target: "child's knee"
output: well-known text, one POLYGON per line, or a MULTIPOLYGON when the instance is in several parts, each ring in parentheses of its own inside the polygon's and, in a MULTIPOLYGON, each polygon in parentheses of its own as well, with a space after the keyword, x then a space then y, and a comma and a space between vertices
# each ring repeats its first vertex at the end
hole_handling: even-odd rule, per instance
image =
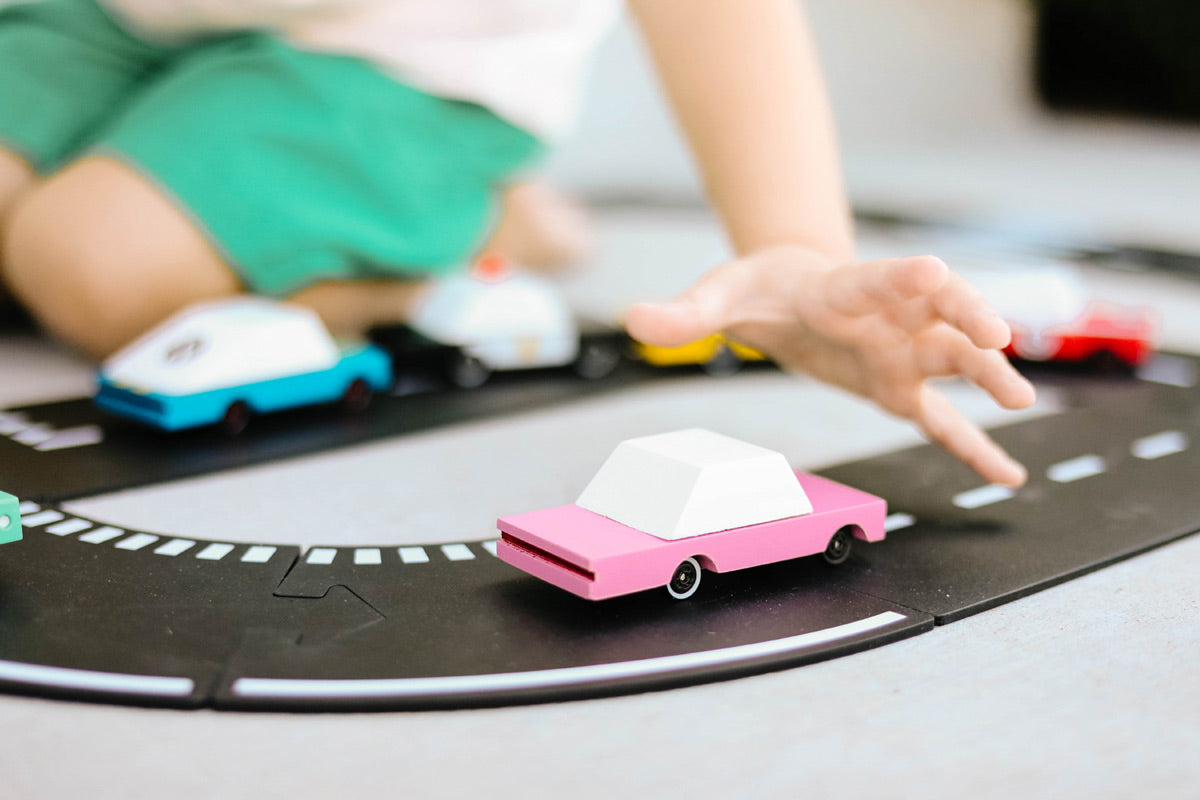
POLYGON ((24 196, 7 221, 1 263, 8 288, 51 333, 96 357, 107 355, 174 311, 193 301, 238 292, 237 279, 206 247, 181 214, 136 177, 106 165, 87 166, 81 161, 78 169, 45 182, 24 196))
POLYGON ((127 321, 136 313, 139 294, 137 286, 130 286, 114 263, 117 254, 105 249, 88 228, 58 208, 53 192, 34 191, 12 211, 3 239, 3 281, 13 294, 51 333, 94 356, 104 356, 126 338, 127 321))

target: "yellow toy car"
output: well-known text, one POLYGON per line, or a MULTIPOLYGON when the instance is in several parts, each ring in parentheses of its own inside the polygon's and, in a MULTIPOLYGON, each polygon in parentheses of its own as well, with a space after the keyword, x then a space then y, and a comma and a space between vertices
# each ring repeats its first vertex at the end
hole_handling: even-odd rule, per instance
POLYGON ((675 347, 661 347, 633 341, 633 351, 637 357, 649 364, 662 367, 686 365, 700 365, 707 373, 715 375, 729 375, 739 370, 743 362, 763 361, 767 358, 759 351, 733 341, 721 334, 717 333, 683 346, 675 347))

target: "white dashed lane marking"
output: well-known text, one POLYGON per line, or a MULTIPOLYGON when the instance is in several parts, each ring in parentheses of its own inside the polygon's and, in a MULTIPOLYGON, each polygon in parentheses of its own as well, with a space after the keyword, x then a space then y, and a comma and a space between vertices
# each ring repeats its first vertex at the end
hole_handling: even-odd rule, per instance
POLYGON ((973 509, 988 505, 1008 499, 1014 496, 1014 490, 1008 487, 992 484, 959 493, 953 497, 952 501, 954 505, 964 509, 973 509))
POLYGON ((1173 430, 1162 432, 1135 440, 1131 447, 1131 452, 1135 457, 1146 460, 1151 460, 1184 451, 1189 447, 1189 441, 1187 435, 1180 431, 1173 430))
POLYGON ((382 563, 380 548, 356 548, 354 554, 354 563, 357 565, 378 565, 382 563))
POLYGON ((43 526, 58 522, 64 519, 65 515, 61 512, 52 509, 48 509, 26 516, 23 511, 22 522, 23 526, 27 528, 43 526))
POLYGON ((912 515, 905 513, 894 513, 885 517, 884 524, 884 528, 885 532, 890 532, 911 526, 915 523, 915 519, 912 515))
POLYGON ((466 544, 449 544, 447 545, 442 545, 440 549, 449 561, 462 561, 474 559, 475 555, 466 544))
POLYGON ((19 443, 31 446, 36 446, 51 439, 54 435, 53 429, 46 425, 42 424, 38 424, 27 427, 11 436, 13 440, 19 443))
POLYGON ((87 425, 55 432, 52 437, 36 445, 35 449, 42 452, 46 452, 98 444, 103 441, 103 433, 101 427, 94 425, 87 425))
POLYGON ((1143 380, 1176 387, 1187 388, 1196 385, 1197 379, 1196 365, 1191 361, 1185 359, 1168 356, 1160 355, 1151 362, 1137 370, 1138 377, 1143 380))
POLYGON ((155 554, 174 557, 179 555, 193 547, 196 543, 196 541, 176 538, 169 541, 158 547, 153 551, 155 554))
POLYGON ((482 545, 487 552, 493 556, 497 556, 497 540, 490 540, 482 543, 482 545))
POLYGON ((306 559, 306 563, 316 565, 327 565, 332 564, 337 554, 336 548, 314 548, 308 552, 306 559))
POLYGON ((398 552, 401 560, 404 564, 423 564, 429 562, 429 556, 423 547, 417 546, 407 546, 398 548, 398 552))
POLYGON ((1088 454, 1054 464, 1047 469, 1047 476, 1050 480, 1060 483, 1067 483, 1104 473, 1107 467, 1105 460, 1100 455, 1088 454))
POLYGON ((247 563, 267 563, 278 549, 273 546, 251 546, 242 557, 241 561, 247 563))
POLYGON ((103 440, 103 431, 99 425, 86 425, 60 430, 48 424, 32 422, 24 414, 0 412, 0 435, 8 436, 14 441, 44 452, 100 444, 103 440))
POLYGON ((75 534, 92 527, 93 523, 77 518, 68 519, 48 527, 45 532, 58 536, 66 536, 75 534))
POLYGON ((136 551, 142 549, 159 540, 159 536, 145 533, 137 533, 115 544, 114 547, 121 550, 136 551))
POLYGON ((103 526, 83 535, 79 537, 79 541, 95 544, 100 544, 115 538, 122 536, 126 533, 123 529, 116 528, 111 526, 103 526))
POLYGON ((235 545, 224 543, 211 543, 196 554, 196 558, 201 560, 214 561, 220 560, 234 550, 235 545))

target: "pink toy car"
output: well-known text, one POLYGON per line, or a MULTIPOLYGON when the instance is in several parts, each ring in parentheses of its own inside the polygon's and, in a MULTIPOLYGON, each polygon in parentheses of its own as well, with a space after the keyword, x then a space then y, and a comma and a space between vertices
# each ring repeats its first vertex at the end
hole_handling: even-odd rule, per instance
POLYGON ((664 585, 676 600, 691 597, 699 587, 703 570, 726 572, 821 553, 830 564, 841 564, 849 556, 854 537, 872 542, 884 539, 885 500, 819 476, 791 470, 781 454, 706 431, 688 430, 625 441, 618 446, 575 504, 501 517, 497 524, 502 536, 496 551, 501 560, 585 599, 600 600, 664 585))

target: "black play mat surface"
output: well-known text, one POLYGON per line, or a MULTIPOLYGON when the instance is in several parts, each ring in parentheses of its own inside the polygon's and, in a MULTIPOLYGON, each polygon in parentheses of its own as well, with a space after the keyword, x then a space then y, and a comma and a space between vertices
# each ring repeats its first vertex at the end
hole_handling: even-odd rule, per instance
POLYGON ((294 547, 203 541, 118 528, 62 512, 55 504, 84 494, 300 454, 668 377, 631 367, 597 386, 573 379, 500 382, 483 392, 384 398, 365 416, 314 425, 308 414, 263 421, 245 440, 212 442, 210 437, 151 437, 105 423, 85 401, 31 407, 9 415, 0 453, 6 489, 24 498, 25 540, 0 549, 0 684, 10 691, 153 705, 310 709, 450 707, 573 699, 716 680, 827 659, 913 636, 1168 542, 1200 528, 1200 493, 1195 493, 1197 414, 1196 362, 1165 355, 1146 374, 1170 377, 1167 383, 1127 376, 1041 372, 1032 376, 1068 400, 1064 412, 994 430, 994 435, 1031 468, 1030 484, 1010 497, 981 486, 969 471, 929 445, 838 466, 823 473, 888 498, 891 530, 885 542, 859 546, 846 564, 835 568, 814 557, 725 575, 706 574, 699 596, 680 604, 660 590, 593 604, 559 591, 498 561, 491 542, 382 547, 294 547), (101 425, 100 443, 39 450, 36 442, 101 425))

